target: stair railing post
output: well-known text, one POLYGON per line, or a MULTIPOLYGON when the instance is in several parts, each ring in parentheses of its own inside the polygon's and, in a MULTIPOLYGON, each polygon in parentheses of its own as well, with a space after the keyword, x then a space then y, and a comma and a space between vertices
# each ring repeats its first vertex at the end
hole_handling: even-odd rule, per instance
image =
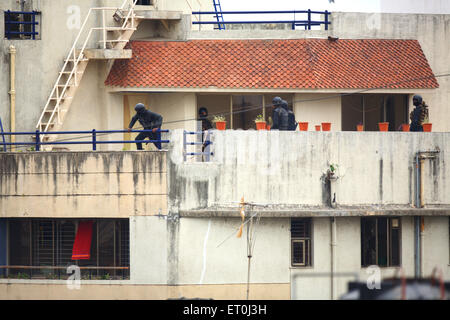
POLYGON ((92 141, 93 151, 96 151, 96 131, 94 128, 92 131, 92 141))
POLYGON ((36 13, 37 12, 33 11, 32 16, 32 37, 34 41, 36 37, 35 38, 36 26, 35 27, 36 20, 36 13))
POLYGON ((36 151, 40 151, 40 134, 39 130, 36 130, 35 148, 36 151))
POLYGON ((187 134, 186 130, 184 130, 183 133, 183 161, 186 162, 187 158, 186 154, 187 150, 186 146, 187 142, 186 134, 187 134))
POLYGON ((328 23, 329 19, 328 18, 329 13, 326 9, 325 11, 325 30, 328 30, 328 23))
POLYGON ((311 9, 308 9, 308 30, 311 30, 311 9))

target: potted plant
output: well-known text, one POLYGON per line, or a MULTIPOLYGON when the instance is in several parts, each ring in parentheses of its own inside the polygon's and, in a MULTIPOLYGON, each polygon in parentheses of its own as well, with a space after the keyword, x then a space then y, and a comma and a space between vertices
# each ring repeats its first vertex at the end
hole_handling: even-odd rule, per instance
POLYGON ((317 131, 321 131, 321 125, 315 125, 315 130, 317 131))
POLYGON ((308 122, 299 122, 299 130, 302 131, 308 131, 308 122))
POLYGON ((330 131, 331 127, 331 123, 329 122, 323 122, 321 123, 322 127, 322 131, 330 131))
POLYGON ((226 122, 225 117, 220 115, 216 115, 215 117, 214 115, 213 121, 216 125, 216 129, 221 130, 225 130, 226 128, 226 122))
POLYGON ((389 122, 380 122, 378 123, 379 129, 379 131, 384 131, 384 132, 388 131, 389 127, 389 122))
POLYGON ((362 122, 359 122, 357 125, 357 131, 361 131, 360 132, 364 131, 364 127, 362 122))
POLYGON ((410 130, 410 125, 408 124, 402 124, 402 131, 405 132, 409 132, 410 130))
POLYGON ((423 132, 431 132, 432 130, 432 123, 429 122, 429 119, 427 115, 424 120, 424 123, 422 124, 423 130, 423 132))
POLYGON ((254 121, 256 125, 256 129, 259 130, 265 130, 266 128, 266 122, 262 114, 259 114, 255 119, 254 121))
POLYGON ((336 174, 338 166, 339 165, 335 164, 331 163, 327 171, 327 178, 330 180, 336 180, 337 178, 337 174, 336 174))

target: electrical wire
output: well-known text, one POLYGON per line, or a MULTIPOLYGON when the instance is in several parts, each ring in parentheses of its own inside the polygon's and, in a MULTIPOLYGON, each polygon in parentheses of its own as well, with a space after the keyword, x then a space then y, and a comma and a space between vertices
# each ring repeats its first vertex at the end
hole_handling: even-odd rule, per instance
MULTIPOLYGON (((437 78, 446 77, 450 76, 450 71, 445 73, 437 75, 431 76, 420 77, 387 84, 380 87, 363 89, 353 92, 347 93, 343 93, 322 97, 307 99, 293 100, 291 104, 298 103, 312 102, 333 99, 346 96, 350 96, 381 89, 390 89, 388 87, 410 82, 415 81, 423 80, 433 78, 437 78)), ((210 116, 222 116, 238 114, 247 112, 263 108, 263 105, 250 105, 242 108, 241 110, 230 112, 219 112, 211 114, 210 116)), ((55 142, 63 142, 75 140, 92 137, 91 133, 86 135, 78 136, 74 137, 55 140, 55 142)), ((182 122, 193 121, 198 121, 198 118, 193 118, 191 119, 183 119, 164 122, 163 124, 170 124, 182 122)), ((26 149, 31 147, 15 145, 15 149, 26 149)), ((98 137, 118 133, 100 133, 96 135, 98 137)), ((366 110, 366 112, 370 112, 376 110, 377 108, 366 110)), ((143 129, 143 126, 139 126, 135 129, 143 129)))

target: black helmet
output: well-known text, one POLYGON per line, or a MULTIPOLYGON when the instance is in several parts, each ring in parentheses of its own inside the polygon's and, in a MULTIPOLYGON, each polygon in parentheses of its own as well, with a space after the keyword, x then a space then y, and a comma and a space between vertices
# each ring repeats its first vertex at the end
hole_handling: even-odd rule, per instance
POLYGON ((274 98, 273 97, 272 104, 275 106, 279 106, 281 105, 283 100, 279 97, 278 96, 274 98))
POLYGON ((282 99, 281 105, 284 109, 288 109, 288 105, 287 101, 283 100, 282 99))
POLYGON ((137 113, 141 113, 145 111, 145 105, 141 103, 138 103, 137 105, 136 103, 135 110, 137 113))
POLYGON ((206 107, 201 107, 198 112, 198 115, 201 117, 207 117, 208 115, 208 111, 206 107), (205 115, 202 114, 205 113, 205 115))
POLYGON ((413 104, 417 106, 418 105, 422 104, 423 99, 422 98, 420 95, 414 95, 413 98, 413 104))

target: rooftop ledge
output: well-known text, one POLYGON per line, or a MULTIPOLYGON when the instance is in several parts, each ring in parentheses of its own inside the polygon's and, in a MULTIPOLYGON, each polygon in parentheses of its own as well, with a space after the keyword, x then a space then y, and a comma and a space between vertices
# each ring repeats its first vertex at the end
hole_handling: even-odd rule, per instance
MULTIPOLYGON (((263 217, 269 218, 308 217, 348 217, 371 216, 450 216, 450 204, 443 206, 427 206, 423 208, 417 208, 403 205, 369 206, 344 206, 336 208, 324 207, 300 206, 284 207, 281 205, 270 208, 263 208, 259 209, 255 207, 252 209, 246 208, 247 216, 258 213, 263 217)), ((202 209, 184 210, 179 211, 180 217, 241 217, 237 204, 235 207, 214 207, 202 209)))

